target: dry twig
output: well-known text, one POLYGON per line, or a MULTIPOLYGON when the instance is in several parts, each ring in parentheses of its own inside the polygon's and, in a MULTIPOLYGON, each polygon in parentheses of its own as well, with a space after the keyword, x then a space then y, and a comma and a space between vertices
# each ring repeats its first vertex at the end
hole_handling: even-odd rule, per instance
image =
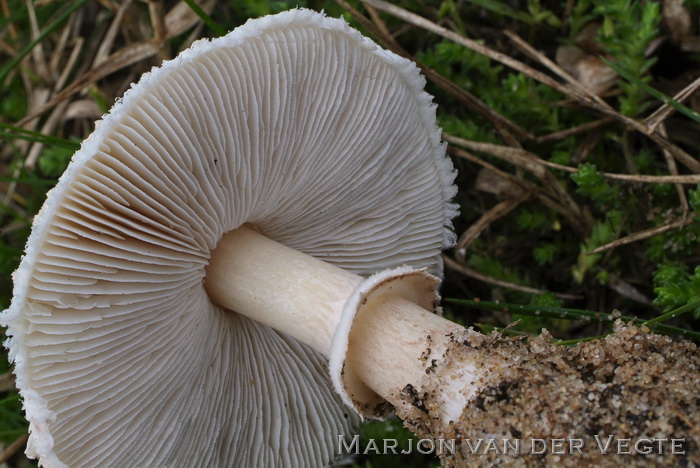
POLYGON ((587 255, 594 255, 624 245, 650 238, 660 234, 682 228, 694 222, 695 219, 683 217, 668 223, 631 234, 627 236, 617 239, 609 243, 586 252, 587 255))
MULTIPOLYGON (((443 134, 443 138, 450 143, 455 144, 474 151, 480 151, 499 158, 531 172, 535 175, 541 175, 542 171, 534 168, 538 165, 544 166, 570 173, 578 173, 579 169, 547 161, 524 149, 463 139, 449 134, 443 134)), ((603 176, 610 179, 633 182, 657 184, 661 183, 684 184, 700 184, 700 174, 658 176, 599 172, 603 176)))
MULTIPOLYGON (((493 278, 481 273, 469 266, 458 262, 446 255, 441 255, 447 267, 472 278, 489 284, 526 293, 539 295, 547 293, 548 291, 521 285, 493 278)), ((573 300, 580 299, 580 296, 562 293, 552 293, 557 297, 566 300, 573 300)))
POLYGON ((0 463, 5 463, 15 454, 24 447, 28 439, 28 434, 24 434, 18 438, 14 441, 6 448, 0 453, 0 463))

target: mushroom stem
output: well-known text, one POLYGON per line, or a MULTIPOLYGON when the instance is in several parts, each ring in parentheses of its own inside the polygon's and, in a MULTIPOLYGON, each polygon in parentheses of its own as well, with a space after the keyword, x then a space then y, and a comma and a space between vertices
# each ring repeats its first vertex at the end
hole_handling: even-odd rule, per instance
POLYGON ((291 336, 325 355, 329 356, 331 341, 346 300, 362 281, 362 278, 278 243, 247 227, 242 227, 224 234, 213 252, 206 272, 205 287, 213 302, 291 336))
MULTIPOLYGON (((436 362, 441 360, 447 348, 451 334, 465 330, 460 326, 447 320, 403 298, 385 295, 369 303, 361 309, 355 318, 349 338, 348 349, 346 357, 346 372, 352 372, 367 386, 395 407, 405 406, 406 398, 400 394, 409 384, 419 392, 422 388, 422 383, 436 362)), ((459 414, 464 405, 459 404, 463 399, 456 395, 445 394, 446 411, 454 405, 460 406, 459 414)), ((356 395, 354 399, 361 399, 362 395, 356 395)))
MULTIPOLYGON (((370 281, 278 243, 247 227, 242 227, 224 235, 212 254, 205 282, 205 288, 213 302, 290 335, 329 357, 335 333, 350 297, 363 285, 370 281)), ((433 361, 442 357, 452 334, 465 329, 400 296, 401 285, 396 284, 404 275, 399 275, 369 286, 377 294, 368 294, 351 313, 352 322, 342 372, 346 380, 345 389, 356 408, 365 406, 369 415, 374 392, 395 406, 404 404, 400 394, 409 384, 418 390, 433 361)), ((433 291, 426 291, 430 296, 428 304, 434 299, 433 291)))

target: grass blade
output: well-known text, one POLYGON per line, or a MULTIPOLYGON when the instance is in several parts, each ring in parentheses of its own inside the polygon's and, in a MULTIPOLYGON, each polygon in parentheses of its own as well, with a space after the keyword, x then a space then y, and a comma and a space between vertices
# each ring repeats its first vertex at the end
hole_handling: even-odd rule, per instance
POLYGON ((698 123, 700 123, 700 114, 676 100, 668 96, 645 83, 626 71, 624 68, 602 57, 601 58, 605 63, 622 77, 629 81, 647 93, 653 96, 698 123))
POLYGON ((5 129, 10 131, 0 131, 0 138, 7 139, 21 139, 44 144, 75 150, 79 149, 80 144, 69 140, 43 134, 38 132, 32 131, 6 124, 0 123, 0 129, 5 129))
POLYGON ((185 3, 191 8, 194 13, 198 15, 203 22, 218 36, 222 36, 226 34, 226 30, 217 23, 193 0, 184 0, 185 3))

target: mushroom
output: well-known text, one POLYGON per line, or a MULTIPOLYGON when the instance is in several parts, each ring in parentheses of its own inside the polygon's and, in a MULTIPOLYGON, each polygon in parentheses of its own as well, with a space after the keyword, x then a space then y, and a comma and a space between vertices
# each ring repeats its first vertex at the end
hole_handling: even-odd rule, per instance
POLYGON ((337 454, 338 436, 354 432, 358 418, 342 406, 341 398, 366 416, 384 414, 383 396, 389 398, 404 373, 421 373, 422 348, 412 346, 428 332, 444 335, 457 327, 434 314, 436 276, 441 274, 440 250, 454 242, 449 222, 457 211, 452 203, 454 171, 440 141, 433 103, 414 64, 382 49, 341 21, 307 10, 294 10, 250 21, 221 39, 198 42, 173 60, 143 76, 105 116, 79 150, 37 216, 21 264, 14 276, 14 298, 0 319, 8 329, 7 345, 31 430, 27 452, 44 466, 316 466, 330 463, 337 454), (363 364, 389 354, 394 362, 383 373, 363 364), (342 398, 334 395, 325 359, 330 358, 332 379, 342 398))

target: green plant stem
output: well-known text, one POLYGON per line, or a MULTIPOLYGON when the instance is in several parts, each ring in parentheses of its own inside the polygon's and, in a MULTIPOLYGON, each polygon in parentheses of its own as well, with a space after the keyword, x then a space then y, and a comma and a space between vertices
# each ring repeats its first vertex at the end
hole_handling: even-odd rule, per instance
MULTIPOLYGON (((586 319, 602 322, 612 320, 612 314, 577 309, 523 305, 461 299, 444 299, 450 303, 478 308, 484 310, 515 313, 523 315, 569 320, 586 319)), ((641 319, 622 315, 617 317, 626 322, 632 322, 639 325, 653 326, 655 330, 663 333, 680 335, 689 338, 700 340, 700 333, 678 327, 657 323, 669 319, 700 305, 700 302, 690 304, 648 321, 641 319)))
POLYGON ((191 8, 193 12, 199 16, 202 20, 217 36, 221 36, 226 34, 226 30, 217 23, 193 0, 184 0, 185 3, 191 8))
POLYGON ((635 85, 647 93, 658 99, 696 122, 700 123, 700 113, 696 112, 690 108, 650 86, 637 78, 618 65, 609 60, 604 57, 600 58, 611 68, 621 76, 635 85))
POLYGON ((0 123, 0 129, 7 129, 11 131, 0 131, 0 138, 5 139, 21 139, 33 142, 37 142, 49 145, 57 146, 69 149, 76 150, 80 147, 80 144, 72 141, 35 132, 9 125, 0 123))
POLYGON ((684 305, 674 309, 659 316, 644 322, 643 324, 649 327, 654 326, 659 326, 655 324, 668 320, 693 310, 699 306, 700 306, 700 300, 697 300, 684 305))
POLYGON ((604 338, 610 334, 606 334, 575 339, 565 340, 553 340, 554 344, 565 346, 574 345, 580 342, 586 342, 604 338))

